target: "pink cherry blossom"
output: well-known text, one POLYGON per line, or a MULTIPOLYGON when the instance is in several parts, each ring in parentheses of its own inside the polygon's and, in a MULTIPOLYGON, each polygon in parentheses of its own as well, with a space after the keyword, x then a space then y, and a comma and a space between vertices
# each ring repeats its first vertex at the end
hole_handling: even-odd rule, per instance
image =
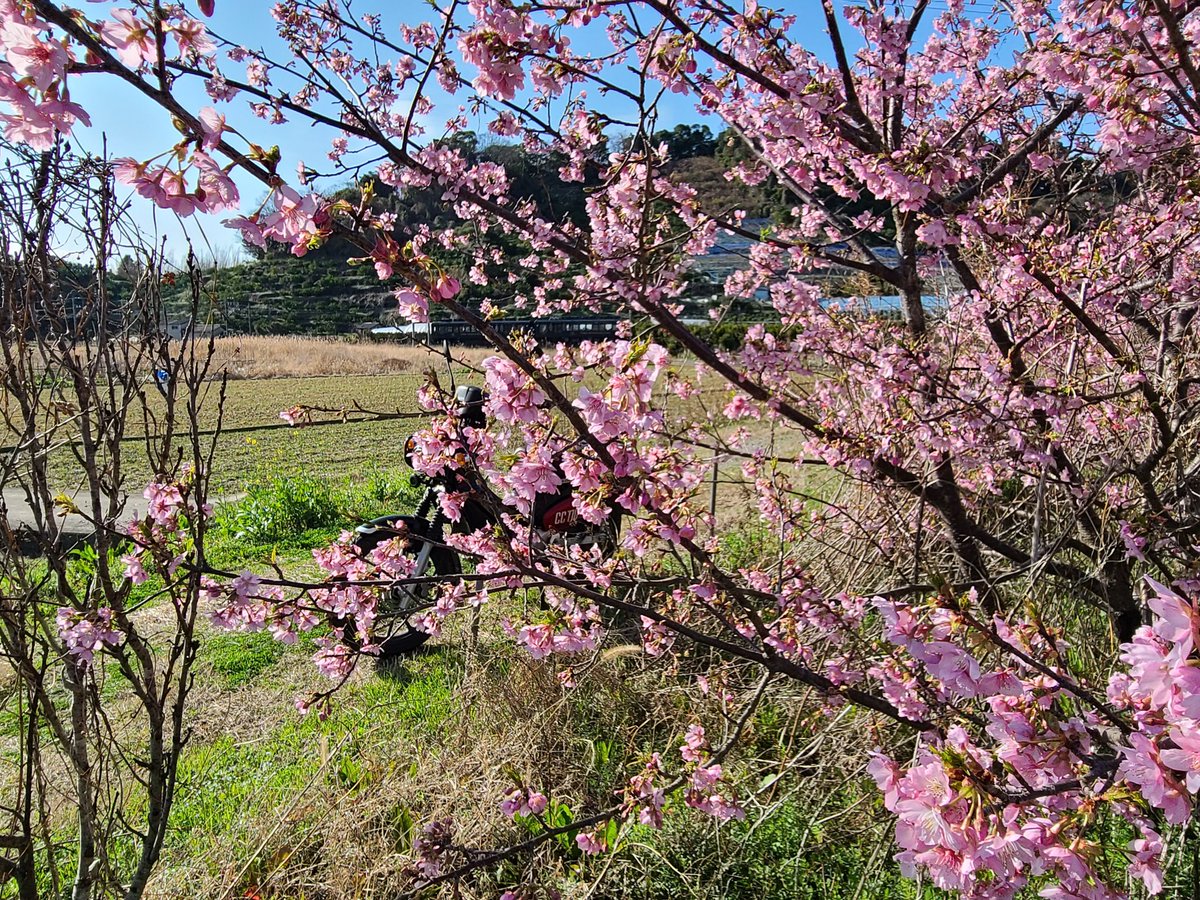
POLYGON ((1168 768, 1184 774, 1186 787, 1189 793, 1195 794, 1200 788, 1200 729, 1186 720, 1170 731, 1169 735, 1175 747, 1160 750, 1159 757, 1162 763, 1168 768))
POLYGON ((605 846, 602 838, 596 834, 589 832, 580 832, 575 838, 578 848, 586 855, 596 855, 605 851, 605 846))
POLYGON ((90 613, 81 612, 66 607, 58 609, 56 620, 59 638, 65 646, 68 653, 80 663, 86 665, 92 662, 95 652, 106 646, 116 646, 122 641, 123 637, 113 624, 114 611, 107 607, 101 607, 90 613))
POLYGON ((217 111, 213 106, 201 108, 198 117, 203 133, 202 145, 204 149, 209 150, 215 149, 221 141, 223 135, 227 128, 225 116, 217 111))
POLYGON ((153 30, 149 24, 136 16, 132 10, 122 9, 113 9, 111 19, 102 23, 101 36, 105 43, 117 50, 119 57, 124 64, 135 69, 146 63, 153 63, 159 58, 153 30))
POLYGON ((149 514, 158 525, 167 525, 181 509, 184 501, 180 488, 177 484, 153 481, 144 489, 143 496, 148 501, 147 510, 149 514))
POLYGON ((10 21, 4 23, 2 39, 5 47, 7 60, 17 78, 28 78, 39 91, 47 91, 52 85, 65 77, 66 67, 73 55, 63 40, 47 40, 42 37, 39 29, 19 21, 10 21))
POLYGON ((686 737, 680 752, 685 762, 697 763, 701 761, 707 749, 707 743, 704 728, 699 725, 690 725, 686 737))

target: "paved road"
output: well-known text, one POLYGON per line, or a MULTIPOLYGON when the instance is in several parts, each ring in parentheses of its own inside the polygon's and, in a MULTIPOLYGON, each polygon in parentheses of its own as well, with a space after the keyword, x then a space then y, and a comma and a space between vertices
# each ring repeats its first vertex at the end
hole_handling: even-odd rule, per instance
MULTIPOLYGON (((23 490, 19 488, 3 488, 3 507, 7 512, 7 519, 9 526, 16 530, 24 529, 32 533, 36 526, 36 518, 23 490)), ((86 518, 77 514, 70 514, 59 519, 62 539, 67 545, 73 545, 88 539, 94 533, 94 527, 86 518)), ((121 522, 128 522, 142 511, 145 501, 141 497, 128 501, 124 512, 121 517, 121 522)), ((28 533, 21 546, 25 552, 34 552, 37 548, 37 534, 28 533)), ((90 504, 85 498, 72 497, 72 501, 85 507, 90 504)))
MULTIPOLYGON (((36 534, 32 533, 36 526, 36 518, 23 490, 11 487, 3 489, 2 495, 9 525, 16 530, 26 528, 26 537, 21 544, 24 553, 38 552, 36 534)), ((80 514, 69 514, 59 519, 62 539, 69 547, 91 538, 95 527, 80 514)), ((141 495, 127 498, 125 508, 117 524, 122 525, 145 514, 146 502, 141 495)), ((216 505, 236 501, 246 497, 245 493, 233 493, 210 500, 216 505)), ((72 496, 70 500, 85 509, 91 504, 89 498, 72 496)))

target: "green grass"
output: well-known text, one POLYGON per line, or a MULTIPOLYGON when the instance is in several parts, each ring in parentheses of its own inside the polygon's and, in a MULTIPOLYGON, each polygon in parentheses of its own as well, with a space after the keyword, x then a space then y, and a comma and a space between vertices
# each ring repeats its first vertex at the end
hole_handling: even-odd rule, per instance
POLYGON ((735 571, 743 567, 763 567, 778 557, 780 541, 777 533, 766 523, 755 521, 723 533, 720 537, 719 550, 721 563, 729 570, 735 571))
MULTIPOLYGON (((463 674, 462 663, 453 653, 425 653, 408 661, 404 666, 347 687, 324 722, 315 714, 288 717, 282 725, 252 741, 240 743, 228 734, 207 745, 188 748, 182 761, 167 864, 189 860, 214 872, 229 862, 255 863, 253 837, 268 833, 277 825, 299 834, 307 827, 306 817, 324 807, 312 799, 328 791, 336 795, 366 791, 413 761, 405 754, 420 739, 430 740, 438 734, 454 708, 455 689, 463 674)), ((249 677, 254 662, 265 663, 267 657, 248 651, 253 642, 244 642, 232 649, 220 650, 212 659, 228 661, 236 678, 249 677)), ((245 877, 254 882, 253 864, 245 877)))
POLYGON ((218 505, 206 546, 207 557, 214 567, 226 569, 239 568, 255 562, 278 560, 309 560, 310 549, 330 544, 343 529, 385 514, 411 511, 419 499, 419 491, 410 485, 410 470, 378 468, 350 477, 318 478, 304 474, 293 477, 275 476, 263 481, 248 483, 245 497, 218 505))
MULTIPOLYGON (((212 468, 211 494, 216 497, 242 493, 253 482, 308 473, 337 477, 350 476, 371 467, 386 468, 402 464, 403 441, 417 426, 415 421, 395 420, 294 428, 279 420, 279 411, 297 405, 353 410, 355 404, 374 412, 417 413, 416 392, 425 379, 421 373, 401 373, 364 376, 332 376, 228 381, 222 416, 218 417, 220 402, 218 382, 207 383, 201 402, 200 429, 212 430, 220 423, 225 432, 218 440, 212 468)), ((50 479, 56 490, 73 491, 79 486, 79 465, 68 445, 50 454, 50 479)), ((126 492, 140 498, 141 488, 153 475, 134 441, 128 443, 123 465, 126 492)), ((139 419, 129 422, 128 434, 134 438, 144 432, 145 424, 139 419)), ((316 419, 337 419, 336 414, 318 414, 316 419)), ((162 404, 156 395, 149 397, 153 408, 162 404)))
POLYGON ((251 682, 269 670, 284 656, 286 645, 274 639, 270 633, 264 631, 247 633, 218 633, 202 641, 202 656, 220 678, 222 686, 227 690, 232 690, 251 682))
MULTIPOLYGON (((879 828, 867 833, 851 835, 841 828, 811 829, 807 812, 794 801, 783 802, 764 817, 718 825, 708 817, 687 809, 677 800, 670 803, 662 832, 641 825, 629 829, 618 852, 616 870, 593 895, 599 899, 635 896, 658 900, 673 900, 684 897, 711 900, 815 900, 859 897, 863 900, 904 900, 917 896, 917 884, 901 878, 888 850, 872 861, 872 844, 884 837, 879 828)), ((943 896, 926 889, 925 897, 943 896)))

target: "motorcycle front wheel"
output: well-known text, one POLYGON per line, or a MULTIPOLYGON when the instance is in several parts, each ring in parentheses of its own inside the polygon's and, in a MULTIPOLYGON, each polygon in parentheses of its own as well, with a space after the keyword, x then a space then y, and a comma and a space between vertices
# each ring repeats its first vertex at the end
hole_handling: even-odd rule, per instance
MULTIPOLYGON (((415 584, 407 585, 401 582, 388 589, 381 599, 372 637, 380 649, 378 659, 389 659, 409 654, 424 644, 431 635, 414 627, 411 620, 427 609, 439 586, 438 582, 424 580, 437 576, 452 576, 462 572, 458 556, 451 548, 426 539, 426 521, 412 516, 393 516, 374 520, 359 531, 353 544, 364 556, 382 543, 404 533, 408 538, 405 556, 417 557, 428 542, 430 549, 427 563, 422 571, 414 571, 413 577, 421 580, 415 584)), ((361 642, 352 626, 346 624, 342 629, 344 642, 356 650, 361 642)))

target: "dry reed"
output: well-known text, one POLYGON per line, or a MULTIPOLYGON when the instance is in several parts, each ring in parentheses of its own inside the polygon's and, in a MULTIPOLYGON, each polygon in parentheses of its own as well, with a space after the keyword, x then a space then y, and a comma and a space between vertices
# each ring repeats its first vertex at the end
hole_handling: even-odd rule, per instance
MULTIPOLYGON (((214 371, 227 373, 230 378, 250 379, 339 375, 356 375, 418 373, 433 365, 440 365, 440 353, 420 345, 385 342, 370 342, 290 336, 230 336, 217 338, 214 371)), ((481 348, 456 348, 451 351, 455 358, 476 365, 491 352, 481 348)))

